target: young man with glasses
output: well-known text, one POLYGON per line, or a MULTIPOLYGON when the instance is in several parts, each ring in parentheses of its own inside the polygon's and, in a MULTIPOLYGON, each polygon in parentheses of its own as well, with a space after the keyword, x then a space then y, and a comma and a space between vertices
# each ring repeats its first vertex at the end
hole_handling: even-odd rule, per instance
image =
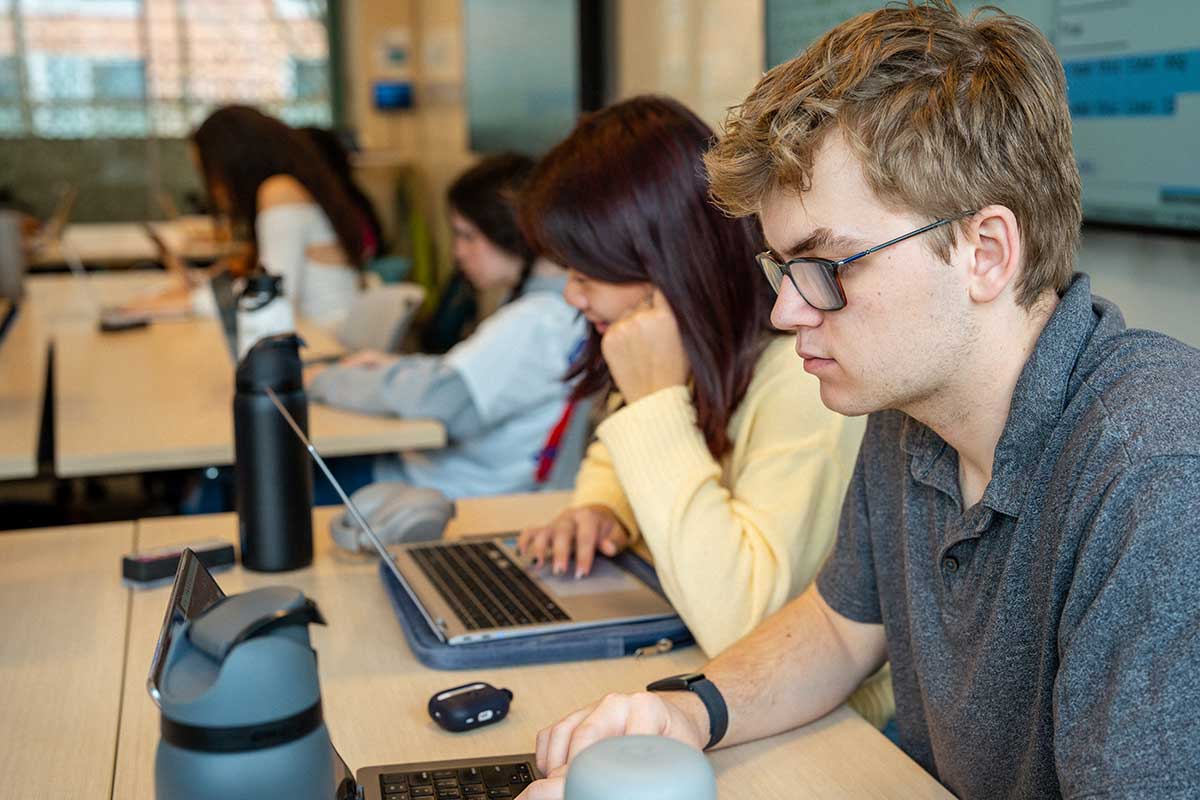
MULTIPOLYGON (((965 19, 941 1, 867 13, 840 25, 795 59, 769 72, 728 121, 727 132, 707 158, 713 194, 730 213, 758 215, 771 250, 758 261, 778 293, 773 322, 796 333, 796 352, 820 381, 823 402, 841 414, 871 414, 833 552, 813 586, 696 676, 678 676, 639 694, 611 696, 540 733, 539 766, 554 771, 599 737, 656 732, 705 748, 768 736, 826 715, 887 658, 892 663, 900 741, 905 751, 960 797, 1190 798, 1200 796, 1200 698, 1196 675, 1200 660, 1200 353, 1160 334, 1126 329, 1117 307, 1091 294, 1087 276, 1072 273, 1081 214, 1063 70, 1046 38, 1022 19, 991 13, 965 19)), ((554 779, 531 786, 529 799, 555 797, 561 785, 554 779)))

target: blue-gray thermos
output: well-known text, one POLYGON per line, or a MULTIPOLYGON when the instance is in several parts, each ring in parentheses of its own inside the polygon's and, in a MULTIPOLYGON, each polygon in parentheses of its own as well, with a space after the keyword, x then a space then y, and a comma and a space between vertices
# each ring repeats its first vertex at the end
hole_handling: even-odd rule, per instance
POLYGON ((313 557, 312 505, 313 501, 312 473, 306 449, 265 390, 270 389, 307 435, 307 402, 299 353, 300 340, 293 332, 265 338, 256 343, 239 363, 236 373, 236 391, 233 403, 235 435, 235 485, 242 563, 248 569, 267 572, 291 570, 311 565, 313 557))
POLYGON ((167 652, 159 694, 161 734, 155 761, 155 792, 158 800, 260 800, 267 797, 295 800, 342 800, 356 796, 353 780, 343 772, 324 725, 316 655, 310 644, 308 625, 324 623, 314 603, 297 590, 277 585, 223 598, 194 620, 182 622, 167 652))

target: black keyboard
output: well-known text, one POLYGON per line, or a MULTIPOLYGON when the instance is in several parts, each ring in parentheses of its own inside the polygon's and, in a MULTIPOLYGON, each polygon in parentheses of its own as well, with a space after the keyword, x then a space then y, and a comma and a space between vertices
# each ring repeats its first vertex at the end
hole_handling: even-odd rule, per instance
POLYGON ((500 628, 569 620, 569 616, 493 541, 440 543, 409 549, 412 558, 469 630, 500 628))
POLYGON ((515 798, 534 780, 532 768, 528 763, 518 763, 464 768, 410 772, 383 773, 380 778, 381 790, 384 800, 421 800, 427 798, 434 800, 489 800, 493 798, 515 798))

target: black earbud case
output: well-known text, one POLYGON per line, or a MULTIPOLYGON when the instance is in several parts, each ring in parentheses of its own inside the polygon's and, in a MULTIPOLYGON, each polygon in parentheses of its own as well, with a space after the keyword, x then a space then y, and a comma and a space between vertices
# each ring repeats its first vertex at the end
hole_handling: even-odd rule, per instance
POLYGON ((507 689, 498 689, 485 682, 475 682, 440 692, 431 697, 428 706, 429 715, 442 727, 453 732, 463 732, 499 721, 507 715, 513 694, 507 689))

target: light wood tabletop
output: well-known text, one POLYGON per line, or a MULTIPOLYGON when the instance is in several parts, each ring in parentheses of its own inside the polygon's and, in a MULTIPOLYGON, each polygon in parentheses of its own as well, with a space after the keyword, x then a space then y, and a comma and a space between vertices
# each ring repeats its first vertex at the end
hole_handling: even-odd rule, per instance
POLYGON ((22 308, 17 310, 0 342, 0 480, 35 477, 38 468, 37 459, 47 366, 44 326, 33 308, 22 308))
POLYGON ((57 274, 35 275, 26 278, 24 305, 35 307, 45 322, 53 329, 66 325, 96 325, 102 307, 120 305, 142 294, 152 294, 173 284, 173 277, 160 270, 131 270, 119 272, 89 272, 83 276, 72 274, 57 274))
MULTIPOLYGON (((425 669, 409 651, 377 573, 377 562, 335 552, 328 535, 328 521, 338 508, 315 513, 316 556, 312 567, 290 573, 258 574, 235 568, 215 576, 227 594, 279 583, 299 588, 317 602, 329 626, 313 626, 313 641, 319 655, 325 718, 335 745, 352 768, 420 760, 491 756, 532 751, 536 730, 608 692, 636 690, 657 677, 700 668, 706 659, 695 646, 651 657, 449 672, 425 669), (466 734, 445 733, 427 717, 427 699, 438 690, 480 679, 514 691, 513 709, 505 722, 466 734)), ((948 798, 943 788, 856 714, 843 707, 817 723, 771 739, 720 751, 711 756, 724 798, 877 797, 948 798)), ((136 593, 132 599, 125 689, 113 797, 151 799, 159 714, 146 692, 145 677, 169 592, 164 588, 136 593)), ((567 500, 566 492, 459 501, 457 517, 447 535, 506 531, 550 518, 567 500)), ((137 542, 143 548, 212 536, 235 541, 237 520, 231 515, 140 521, 137 542)))
MULTIPOLYGON (((55 470, 59 478, 229 464, 233 463, 233 424, 234 366, 219 323, 208 318, 156 323, 146 328, 113 334, 100 333, 94 325, 60 326, 55 334, 54 382, 55 388, 55 470)), ((379 453, 444 446, 445 428, 436 420, 385 418, 344 411, 313 403, 309 408, 309 428, 315 445, 324 456, 379 453)), ((304 355, 317 356, 341 350, 330 335, 315 326, 300 325, 300 333, 310 345, 304 355)))
POLYGON ((168 279, 162 272, 142 272, 90 275, 82 280, 70 275, 32 276, 25 281, 25 295, 6 335, 0 342, 0 480, 27 478, 37 475, 37 453, 47 375, 49 347, 54 331, 62 327, 96 324, 101 304, 119 304, 144 291, 153 291, 165 285, 168 279))
POLYGON ((147 224, 175 252, 186 258, 209 260, 219 256, 222 248, 213 240, 211 219, 207 217, 184 217, 173 221, 113 223, 74 223, 66 226, 60 239, 48 243, 34 252, 29 263, 35 268, 66 263, 69 258, 76 258, 85 265, 123 265, 157 261, 159 254, 157 246, 146 232, 147 224))
POLYGON ((0 533, 0 768, 10 796, 41 797, 105 798, 111 795, 123 676, 129 591, 120 582, 120 555, 133 550, 134 522, 0 533))
MULTIPOLYGON (((157 322, 145 328, 106 334, 96 328, 100 309, 167 286, 171 278, 156 270, 121 273, 37 276, 27 280, 22 315, 27 308, 45 323, 38 328, 42 341, 54 341, 54 378, 55 474, 64 478, 168 469, 226 465, 233 462, 233 364, 221 327, 215 319, 197 318, 157 322)), ((360 455, 445 446, 445 428, 436 420, 387 418, 344 411, 313 403, 310 407, 310 433, 323 456, 360 455)), ((45 354, 27 336, 20 352, 28 352, 30 359, 16 358, 22 372, 15 392, 27 404, 36 399, 40 419, 45 354), (33 382, 34 358, 41 358, 39 378, 33 382)), ((343 348, 328 330, 302 320, 296 326, 306 344, 305 359, 342 353, 343 348)), ((34 449, 19 443, 22 475, 35 456, 37 425, 33 425, 34 449)), ((0 430, 19 423, 0 418, 0 430)), ((0 345, 0 370, 7 349, 0 345)), ((0 443, 0 461, 9 445, 0 443)), ((0 400, 8 397, 0 386, 0 400)))

